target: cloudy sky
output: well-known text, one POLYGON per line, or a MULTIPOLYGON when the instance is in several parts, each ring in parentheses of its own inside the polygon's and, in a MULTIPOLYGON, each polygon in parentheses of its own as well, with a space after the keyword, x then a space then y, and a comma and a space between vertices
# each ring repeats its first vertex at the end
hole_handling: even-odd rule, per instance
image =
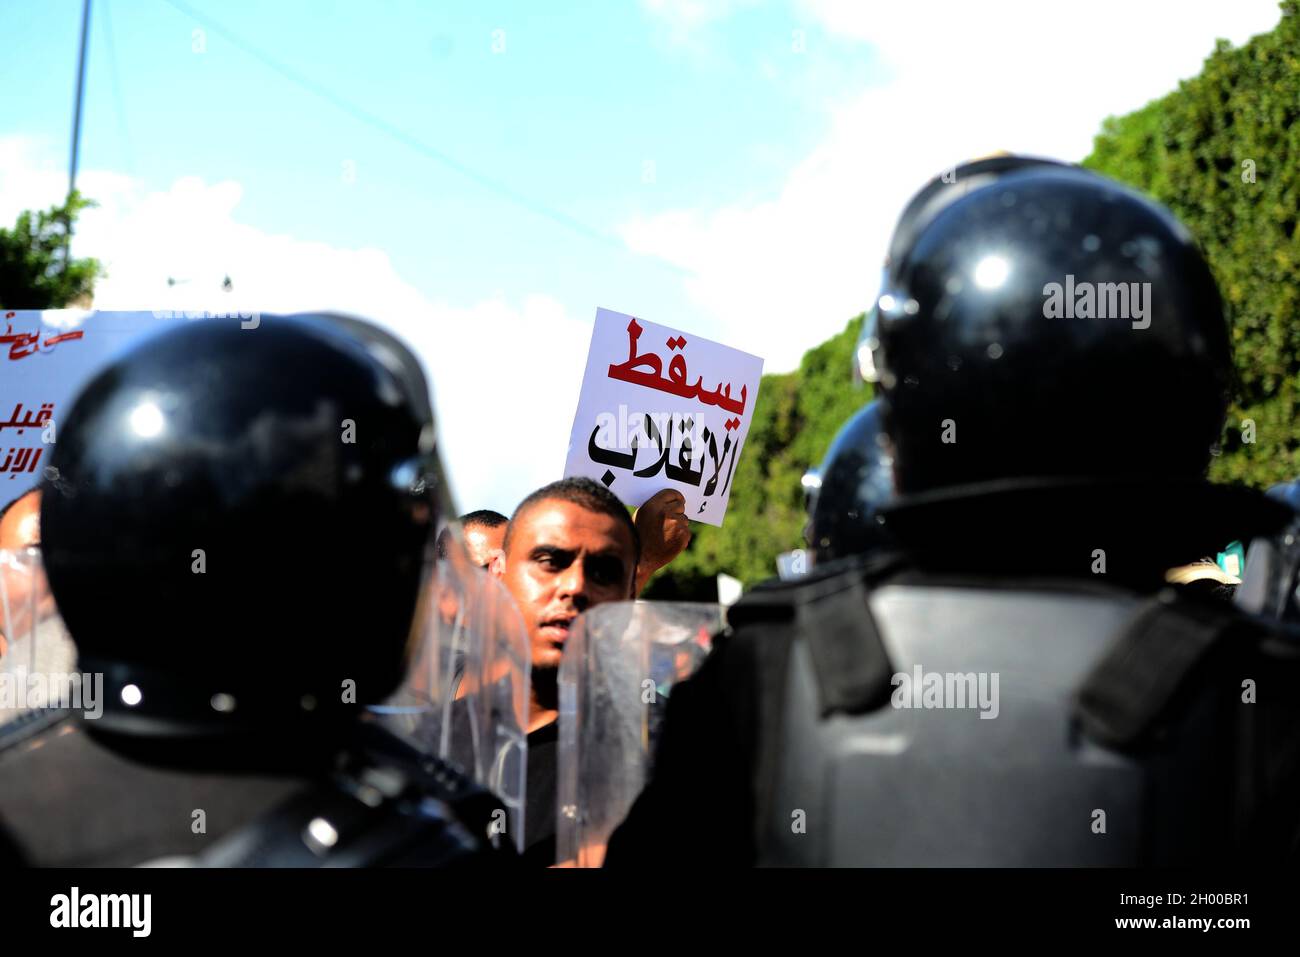
MULTIPOLYGON (((79 186, 101 204, 84 218, 73 252, 100 257, 108 267, 94 303, 103 309, 344 310, 377 319, 401 333, 420 353, 434 377, 447 460, 460 507, 508 510, 532 488, 560 476, 595 309, 601 305, 712 338, 765 358, 767 371, 782 371, 870 304, 891 222, 909 195, 932 175, 966 158, 1002 149, 1077 160, 1087 153, 1104 117, 1137 108, 1197 72, 1218 37, 1239 44, 1277 24, 1276 0, 906 0, 622 0, 618 2, 346 2, 342 0, 94 0, 79 186)), ((81 0, 8 0, 0 5, 0 223, 10 224, 20 209, 52 205, 65 193, 81 0)))

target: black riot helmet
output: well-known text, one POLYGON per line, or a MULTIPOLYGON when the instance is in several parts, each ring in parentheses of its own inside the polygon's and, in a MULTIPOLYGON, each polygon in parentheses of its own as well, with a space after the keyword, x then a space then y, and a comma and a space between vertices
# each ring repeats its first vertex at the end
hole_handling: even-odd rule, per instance
POLYGON ((892 461, 886 448, 879 401, 874 401, 854 413, 835 436, 817 473, 819 481, 810 497, 809 520, 805 535, 815 565, 868 552, 887 544, 887 534, 877 519, 877 511, 893 497, 892 461))
POLYGON ((892 265, 890 285, 879 296, 878 363, 900 495, 1007 478, 1106 478, 1199 480, 1203 475, 1223 422, 1231 373, 1230 349, 1217 287, 1189 233, 1168 211, 1128 188, 1078 168, 1035 168, 1006 174, 940 210, 892 265))
POLYGON ((332 730, 391 693, 404 674, 426 563, 445 495, 427 387, 409 371, 409 352, 388 334, 358 337, 332 317, 263 317, 256 329, 218 320, 191 321, 147 339, 115 361, 84 388, 63 422, 45 485, 42 508, 45 565, 55 600, 78 648, 80 670, 104 673, 104 714, 93 730, 139 739, 185 741, 237 740, 241 750, 272 742, 326 740, 332 730))
POLYGON ((886 268, 887 275, 910 248, 923 228, 948 206, 972 192, 991 184, 1004 175, 1029 169, 1069 169, 1067 165, 1050 158, 1004 153, 1000 153, 962 163, 934 177, 908 201, 897 221, 887 249, 886 268))
MULTIPOLYGON (((1009 173, 1032 168, 1063 168, 1065 164, 1049 158, 1003 153, 999 153, 962 163, 934 177, 910 199, 899 216, 888 244, 880 290, 890 287, 892 274, 891 267, 900 260, 925 225, 953 202, 1009 173)), ((879 380, 874 365, 874 352, 878 345, 877 331, 878 312, 874 307, 865 315, 854 357, 854 379, 875 382, 879 380)))

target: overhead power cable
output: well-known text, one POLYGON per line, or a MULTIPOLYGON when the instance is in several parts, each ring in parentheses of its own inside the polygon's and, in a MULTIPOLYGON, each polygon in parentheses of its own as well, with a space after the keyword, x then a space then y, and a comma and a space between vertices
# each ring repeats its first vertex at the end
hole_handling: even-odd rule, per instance
MULTIPOLYGON (((358 121, 373 128, 460 175, 486 190, 527 211, 551 221, 583 237, 627 252, 627 246, 616 238, 586 224, 564 212, 534 200, 503 183, 481 173, 440 149, 427 143, 389 121, 354 103, 294 68, 287 65, 245 40, 232 30, 179 0, 161 0, 174 9, 204 26, 294 84, 329 103, 358 121)), ((685 275, 690 271, 656 258, 660 265, 678 274, 685 275)))

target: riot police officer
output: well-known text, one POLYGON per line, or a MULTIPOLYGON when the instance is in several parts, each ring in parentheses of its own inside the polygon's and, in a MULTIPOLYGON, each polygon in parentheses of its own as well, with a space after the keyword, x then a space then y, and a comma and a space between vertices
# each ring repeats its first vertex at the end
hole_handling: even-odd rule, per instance
POLYGON ((1268 633, 1229 610, 1183 601, 1163 588, 1165 571, 1222 544, 1277 528, 1286 510, 1247 490, 1209 485, 1203 477, 1225 413, 1232 368, 1228 339, 1214 278, 1187 232, 1169 212, 1131 190, 1080 169, 1035 165, 1007 171, 924 216, 892 262, 879 298, 874 356, 898 499, 880 511, 895 548, 742 599, 698 674, 673 690, 653 778, 609 844, 610 865, 660 858, 793 865, 1145 865, 1285 857, 1296 853, 1298 768, 1278 747, 1300 718, 1300 674, 1268 633))
POLYGON ((427 387, 414 357, 393 337, 356 319, 267 316, 255 330, 218 320, 190 321, 142 342, 91 380, 70 410, 42 485, 43 560, 55 601, 78 650, 78 668, 94 708, 50 709, 40 720, 0 734, 0 823, 23 860, 34 865, 180 863, 253 866, 444 865, 490 857, 488 823, 501 805, 457 769, 387 729, 367 710, 409 687, 409 662, 426 651, 433 534, 449 513, 427 387))
POLYGON ((808 503, 809 520, 804 533, 814 567, 888 546, 888 535, 878 518, 880 509, 893 497, 892 461, 886 447, 887 439, 882 428, 882 411, 879 401, 873 401, 850 417, 833 439, 820 467, 816 472, 816 481, 808 503))

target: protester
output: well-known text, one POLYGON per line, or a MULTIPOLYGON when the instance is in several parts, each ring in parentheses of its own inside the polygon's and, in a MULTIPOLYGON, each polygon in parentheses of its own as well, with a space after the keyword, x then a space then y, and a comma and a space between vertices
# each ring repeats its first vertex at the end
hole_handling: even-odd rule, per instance
POLYGON ((564 644, 578 615, 599 603, 631 599, 634 593, 641 544, 638 532, 624 505, 608 489, 588 479, 572 478, 555 482, 530 494, 516 509, 509 523, 502 551, 495 557, 491 571, 502 579, 523 614, 531 643, 532 687, 528 727, 527 803, 525 833, 528 844, 525 856, 532 864, 554 864, 558 697, 557 677, 564 644))
POLYGON ((34 488, 8 503, 0 512, 0 549, 13 551, 31 547, 40 547, 40 490, 34 488))
POLYGON ((6 701, 0 695, 0 727, 31 716, 37 707, 45 707, 69 686, 76 659, 76 651, 59 619, 53 598, 49 591, 40 557, 40 490, 34 488, 8 504, 0 514, 0 674, 23 686, 32 678, 46 693, 32 701, 6 701))
MULTIPOLYGON (((17 552, 40 545, 40 526, 39 522, 40 494, 38 489, 32 489, 7 504, 0 512, 0 552, 17 552)), ((19 574, 9 574, 5 568, 0 567, 0 589, 4 590, 4 607, 20 609, 26 604, 27 584, 19 574)), ((5 633, 6 629, 13 630, 12 624, 0 617, 0 660, 9 652, 9 640, 5 633)))
POLYGON ((565 644, 577 615, 601 603, 633 599, 655 571, 682 551, 691 539, 681 493, 669 489, 659 492, 638 509, 634 520, 618 497, 598 483, 586 478, 567 478, 530 493, 517 508, 508 525, 503 548, 492 564, 492 572, 501 577, 523 614, 532 646, 532 698, 529 715, 526 856, 531 862, 548 865, 554 862, 558 700, 556 679, 565 644))
POLYGON ((490 564, 494 553, 503 547, 508 521, 507 517, 491 509, 481 509, 460 516, 460 522, 467 551, 471 561, 476 567, 487 568, 490 564))

